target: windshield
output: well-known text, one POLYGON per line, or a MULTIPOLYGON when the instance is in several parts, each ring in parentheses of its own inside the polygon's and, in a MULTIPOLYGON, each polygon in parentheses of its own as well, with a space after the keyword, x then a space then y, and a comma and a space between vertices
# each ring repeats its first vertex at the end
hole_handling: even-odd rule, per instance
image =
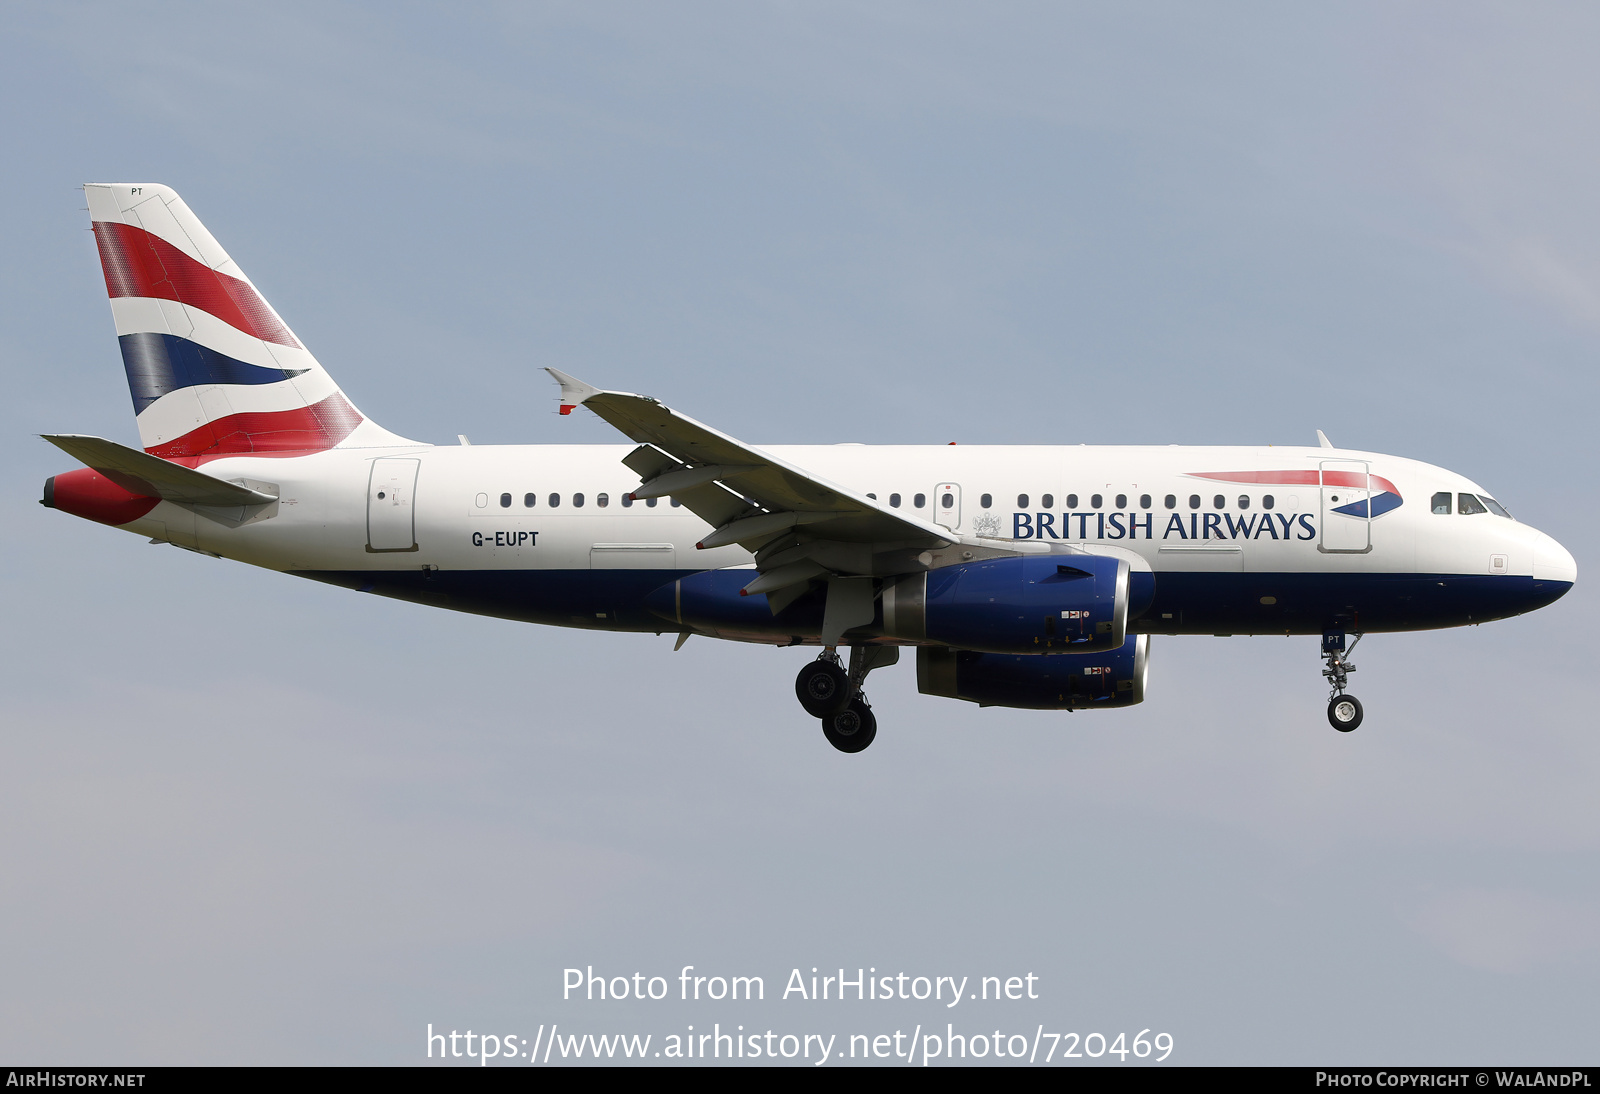
POLYGON ((1479 494, 1478 497, 1489 510, 1496 515, 1510 519, 1514 519, 1510 513, 1499 503, 1494 499, 1484 494, 1479 494))

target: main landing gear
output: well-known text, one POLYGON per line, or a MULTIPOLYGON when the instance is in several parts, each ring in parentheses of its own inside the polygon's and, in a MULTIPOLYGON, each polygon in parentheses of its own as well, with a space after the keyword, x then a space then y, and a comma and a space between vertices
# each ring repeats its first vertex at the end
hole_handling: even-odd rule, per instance
POLYGON ((1332 691, 1327 710, 1327 717, 1332 727, 1341 732, 1351 732, 1361 725, 1364 710, 1359 700, 1345 693, 1348 673, 1355 671, 1357 667, 1347 659, 1363 636, 1359 633, 1346 651, 1343 632, 1330 632, 1323 635, 1322 652, 1327 665, 1321 673, 1329 681, 1332 691))
POLYGON ((876 719, 861 690, 865 678, 873 669, 895 663, 898 659, 898 648, 890 646, 852 646, 848 671, 843 667, 835 647, 828 647, 817 659, 803 667, 796 679, 796 695, 807 713, 820 719, 825 737, 836 748, 845 753, 860 753, 873 742, 876 732, 876 719))

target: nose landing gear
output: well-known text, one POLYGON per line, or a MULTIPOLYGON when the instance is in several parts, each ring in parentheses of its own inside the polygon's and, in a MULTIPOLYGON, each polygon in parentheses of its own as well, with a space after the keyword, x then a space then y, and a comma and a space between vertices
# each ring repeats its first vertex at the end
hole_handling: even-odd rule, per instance
POLYGON ((820 719, 825 737, 836 748, 845 753, 857 753, 867 748, 876 736, 876 719, 861 689, 867 675, 874 669, 897 663, 899 651, 896 646, 852 646, 848 671, 842 668, 836 648, 830 646, 814 661, 803 667, 796 680, 796 694, 807 713, 820 719))
POLYGON ((1341 732, 1351 732, 1361 725, 1364 713, 1360 701, 1353 696, 1345 694, 1348 673, 1355 671, 1357 667, 1347 659, 1363 636, 1359 634, 1346 650, 1344 632, 1328 632, 1323 635, 1322 650, 1326 664, 1321 674, 1329 681, 1332 691, 1327 710, 1327 717, 1332 727, 1341 732))

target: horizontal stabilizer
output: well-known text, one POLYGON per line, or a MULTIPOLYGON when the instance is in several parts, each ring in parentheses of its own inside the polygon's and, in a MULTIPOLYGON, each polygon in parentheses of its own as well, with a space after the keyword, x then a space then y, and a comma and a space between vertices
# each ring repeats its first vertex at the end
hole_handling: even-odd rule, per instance
POLYGON ((246 506, 266 504, 275 501, 275 497, 102 438, 78 435, 41 435, 47 440, 124 489, 144 497, 155 497, 181 504, 216 506, 246 506))

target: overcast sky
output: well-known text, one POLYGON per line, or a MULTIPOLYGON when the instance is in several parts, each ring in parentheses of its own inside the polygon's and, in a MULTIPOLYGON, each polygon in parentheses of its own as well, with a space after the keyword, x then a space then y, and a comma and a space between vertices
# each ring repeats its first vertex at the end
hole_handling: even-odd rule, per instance
POLYGON ((415 1063, 426 1028, 666 1033, 713 1024, 841 1036, 952 1022, 1005 1031, 1169 1031, 1184 1063, 1595 1062, 1600 960, 1600 819, 1592 565, 1600 299, 1600 10, 1581 4, 877 4, 6 4, 0 36, 0 369, 0 545, 0 1059, 17 1063, 415 1063), (73 466, 40 431, 137 438, 81 193, 86 180, 173 185, 365 412, 400 434, 437 442, 595 442, 616 436, 592 414, 559 418, 544 365, 654 396, 753 443, 1310 443, 1320 427, 1338 444, 1418 458, 1467 474, 1575 553, 1583 581, 1537 615, 1459 631, 1369 637, 1356 658, 1366 724, 1347 737, 1329 729, 1315 638, 1155 638, 1146 703, 1095 716, 999 710, 919 696, 910 661, 872 677, 878 741, 855 758, 834 752, 792 698, 803 651, 534 628, 385 601, 147 543, 36 505, 43 478, 73 466), (1001 1004, 807 1004, 776 999, 792 967, 968 976, 1038 974, 1040 1000, 1001 1004), (686 966, 766 978, 768 1001, 750 1006, 562 1003, 562 968, 668 976, 686 966))

